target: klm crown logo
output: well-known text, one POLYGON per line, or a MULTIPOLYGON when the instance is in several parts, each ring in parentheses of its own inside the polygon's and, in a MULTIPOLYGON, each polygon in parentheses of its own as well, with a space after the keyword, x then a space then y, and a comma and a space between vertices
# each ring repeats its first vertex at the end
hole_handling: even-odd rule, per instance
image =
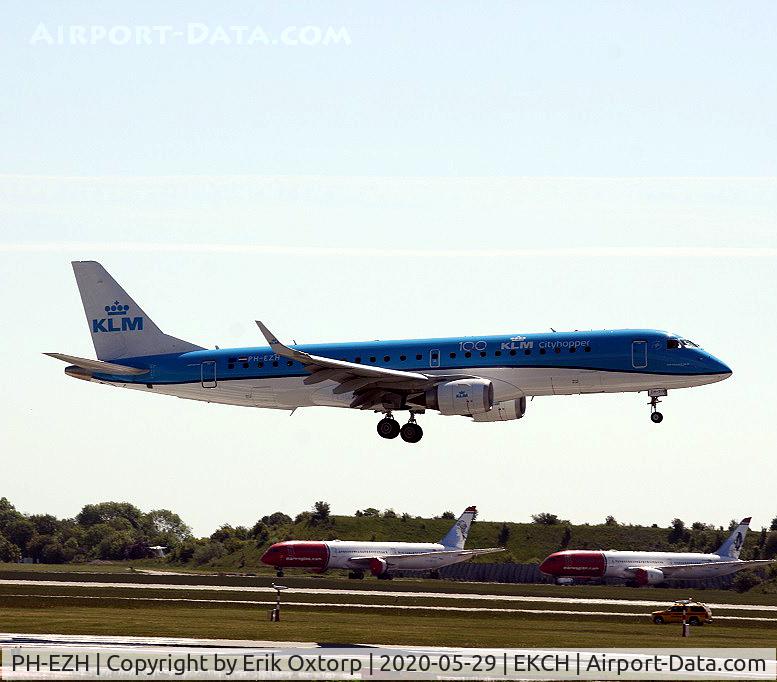
POLYGON ((143 316, 130 317, 128 313, 130 306, 126 304, 122 304, 117 300, 111 304, 104 307, 106 317, 92 319, 92 333, 107 332, 116 332, 139 331, 143 331, 143 316))

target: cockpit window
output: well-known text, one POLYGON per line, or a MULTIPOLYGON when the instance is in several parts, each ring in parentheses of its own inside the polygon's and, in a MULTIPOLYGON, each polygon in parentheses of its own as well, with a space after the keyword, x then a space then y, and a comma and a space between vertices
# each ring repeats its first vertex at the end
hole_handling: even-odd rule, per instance
POLYGON ((690 348, 700 348, 697 344, 687 339, 671 338, 667 340, 667 349, 690 348))

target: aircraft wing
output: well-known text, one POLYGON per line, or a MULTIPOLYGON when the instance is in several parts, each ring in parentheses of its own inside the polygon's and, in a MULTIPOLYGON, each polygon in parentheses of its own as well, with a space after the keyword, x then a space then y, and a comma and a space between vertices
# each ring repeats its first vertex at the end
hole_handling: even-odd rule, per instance
POLYGON ((279 342, 277 337, 258 319, 256 323, 272 349, 278 355, 299 362, 312 375, 304 379, 305 384, 309 385, 331 380, 340 384, 332 390, 334 394, 353 393, 352 408, 368 409, 388 403, 393 404, 397 398, 411 394, 419 394, 441 382, 453 379, 473 378, 473 375, 462 374, 453 376, 431 375, 416 371, 406 371, 366 365, 310 354, 287 346, 279 342))
MULTIPOLYGON (((693 574, 699 569, 704 568, 707 575, 719 574, 720 575, 726 575, 736 571, 751 568, 755 568, 775 563, 775 560, 752 560, 748 561, 735 560, 727 561, 663 566, 657 567, 667 578, 678 579, 682 579, 689 574, 693 574)), ((632 570, 640 567, 631 567, 626 570, 632 570)))
POLYGON ((401 569, 405 565, 412 564, 414 559, 430 557, 455 558, 466 559, 481 555, 505 551, 505 548, 499 547, 499 548, 448 550, 433 552, 425 552, 409 554, 387 555, 364 555, 349 557, 349 561, 356 565, 361 565, 368 567, 372 561, 377 559, 385 561, 389 567, 401 569))

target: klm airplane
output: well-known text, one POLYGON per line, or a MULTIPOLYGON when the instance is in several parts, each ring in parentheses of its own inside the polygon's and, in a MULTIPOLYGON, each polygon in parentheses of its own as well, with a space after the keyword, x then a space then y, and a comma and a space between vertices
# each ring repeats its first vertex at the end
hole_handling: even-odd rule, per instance
POLYGON ((88 381, 195 400, 252 407, 292 410, 309 406, 342 407, 374 411, 383 415, 376 428, 380 437, 418 443, 424 434, 415 416, 433 409, 441 414, 471 417, 476 422, 497 422, 523 418, 527 396, 633 392, 647 392, 653 423, 660 423, 663 417, 656 407, 669 390, 719 382, 731 376, 732 369, 685 338, 655 330, 611 330, 286 346, 261 322, 256 322, 269 346, 213 350, 164 334, 98 262, 86 261, 72 263, 98 360, 55 353, 46 354, 69 363, 65 374, 88 381), (398 411, 408 411, 410 420, 400 427, 393 415, 398 411))

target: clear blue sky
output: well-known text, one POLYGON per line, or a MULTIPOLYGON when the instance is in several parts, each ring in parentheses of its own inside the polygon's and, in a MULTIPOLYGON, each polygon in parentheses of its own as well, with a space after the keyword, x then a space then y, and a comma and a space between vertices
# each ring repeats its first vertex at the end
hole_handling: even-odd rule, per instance
POLYGON ((673 517, 719 523, 752 514, 758 527, 777 515, 773 500, 775 425, 769 399, 776 374, 766 352, 776 335, 777 247, 777 87, 774 3, 655 2, 353 3, 154 3, 4 3, 0 13, 0 283, 5 324, 0 346, 6 367, 0 426, 4 466, 0 490, 24 511, 74 515, 85 502, 116 498, 177 511, 202 534, 225 522, 247 524, 276 509, 297 513, 322 497, 343 514, 368 506, 429 515, 478 503, 487 519, 524 520, 539 510, 593 523, 611 514, 624 521, 668 523, 673 517), (143 396, 71 380, 41 351, 93 354, 68 261, 100 259, 166 331, 212 347, 260 342, 251 320, 261 316, 283 339, 318 341, 630 326, 664 328, 690 336, 733 367, 734 378, 720 385, 675 393, 666 400, 662 426, 650 424, 643 395, 536 399, 522 422, 493 426, 427 414, 424 441, 416 447, 378 440, 371 415, 319 409, 286 414, 143 396), (76 26, 95 32, 165 26, 184 35, 165 44, 49 44, 39 36, 76 26), (194 23, 200 36, 233 26, 260 27, 272 45, 207 44, 186 38, 194 23), (346 30, 346 44, 284 45, 279 37, 302 26, 346 30), (679 494, 688 485, 701 486, 709 496, 679 494))

